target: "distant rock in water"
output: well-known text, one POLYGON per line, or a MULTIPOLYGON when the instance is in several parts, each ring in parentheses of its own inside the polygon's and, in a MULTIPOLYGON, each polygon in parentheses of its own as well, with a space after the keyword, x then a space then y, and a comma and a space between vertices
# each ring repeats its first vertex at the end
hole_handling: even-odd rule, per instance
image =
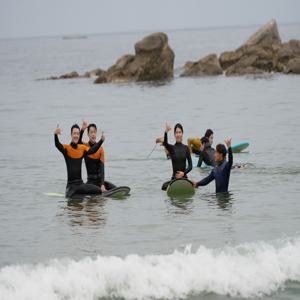
POLYGON ((119 82, 144 81, 166 80, 173 77, 174 61, 175 56, 173 51, 168 44, 168 36, 164 33, 153 33, 135 44, 135 55, 127 54, 118 59, 116 63, 112 66, 104 73, 99 76, 94 83, 119 82))
POLYGON ((276 21, 272 20, 257 31, 240 47, 234 51, 230 51, 224 52, 220 55, 219 60, 221 66, 227 76, 231 76, 277 72, 293 72, 297 70, 295 57, 300 57, 300 41, 293 40, 288 43, 284 43, 282 44, 276 21), (287 67, 289 62, 295 65, 295 68, 287 67))
POLYGON ((223 73, 223 71, 220 65, 218 58, 216 54, 211 54, 196 62, 192 62, 190 61, 186 62, 185 66, 184 67, 184 72, 179 76, 205 76, 209 75, 210 76, 215 75, 219 75, 223 73))
POLYGON ((104 73, 105 73, 105 71, 99 68, 93 70, 85 72, 84 74, 80 75, 78 72, 74 71, 58 76, 51 76, 45 79, 48 80, 53 80, 66 79, 83 78, 88 78, 100 76, 104 73))

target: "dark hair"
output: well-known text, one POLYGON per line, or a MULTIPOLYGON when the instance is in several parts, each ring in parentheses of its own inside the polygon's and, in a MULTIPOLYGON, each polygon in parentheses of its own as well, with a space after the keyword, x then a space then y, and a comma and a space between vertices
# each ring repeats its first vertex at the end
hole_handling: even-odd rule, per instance
POLYGON ((96 124, 92 123, 90 124, 89 124, 87 128, 87 130, 88 134, 91 128, 95 128, 97 132, 97 128, 96 124))
POLYGON ((74 124, 73 126, 72 124, 71 130, 71 134, 72 134, 74 129, 78 129, 80 132, 80 126, 79 128, 78 124, 74 124))
POLYGON ((226 148, 224 144, 218 144, 216 147, 216 151, 221 154, 222 154, 225 159, 227 152, 226 148))
POLYGON ((210 129, 207 129, 205 133, 205 137, 209 138, 213 133, 214 132, 210 129))
POLYGON ((176 129, 179 128, 182 132, 183 134, 183 128, 181 124, 179 123, 177 123, 174 128, 174 135, 176 133, 176 129))
POLYGON ((201 143, 204 144, 208 143, 209 141, 207 137, 205 136, 201 138, 201 143))

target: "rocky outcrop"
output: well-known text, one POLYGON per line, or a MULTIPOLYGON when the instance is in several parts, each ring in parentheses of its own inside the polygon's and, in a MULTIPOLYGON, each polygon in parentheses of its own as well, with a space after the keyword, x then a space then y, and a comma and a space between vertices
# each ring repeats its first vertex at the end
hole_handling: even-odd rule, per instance
POLYGON ((278 30, 277 23, 273 20, 262 27, 256 32, 240 47, 234 51, 230 51, 224 52, 220 55, 219 60, 221 66, 227 76, 251 74, 257 74, 275 72, 293 73, 298 71, 298 62, 296 58, 300 57, 300 41, 292 40, 287 43, 282 43, 278 30))
POLYGON ((183 76, 206 76, 219 75, 223 73, 223 71, 220 65, 218 58, 216 54, 211 54, 195 62, 188 61, 184 67, 184 72, 180 75, 183 76))
POLYGON ((225 52, 221 54, 219 60, 222 67, 225 71, 227 75, 240 75, 265 72, 275 71, 277 63, 276 54, 281 44, 281 39, 279 35, 276 21, 273 20, 262 27, 257 31, 240 47, 234 51, 225 52))
POLYGON ((300 74, 300 57, 296 57, 298 58, 290 59, 288 62, 285 68, 284 72, 287 74, 291 73, 296 74, 300 74))
POLYGON ((112 66, 104 73, 99 76, 94 83, 119 82, 144 81, 162 80, 172 78, 173 76, 174 58, 175 56, 173 51, 168 44, 168 36, 164 33, 153 33, 135 44, 135 55, 127 54, 118 59, 116 63, 112 66))
POLYGON ((78 72, 74 71, 58 76, 51 76, 45 79, 50 80, 69 79, 78 78, 88 78, 100 76, 104 73, 106 72, 98 67, 97 69, 85 72, 84 74, 80 75, 78 72))

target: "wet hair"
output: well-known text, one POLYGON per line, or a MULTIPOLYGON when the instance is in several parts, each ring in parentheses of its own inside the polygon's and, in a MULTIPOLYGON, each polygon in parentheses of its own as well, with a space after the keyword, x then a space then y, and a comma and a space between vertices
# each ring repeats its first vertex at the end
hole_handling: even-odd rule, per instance
POLYGON ((222 154, 225 159, 227 152, 227 150, 224 144, 218 144, 216 147, 216 151, 221 154, 222 154))
POLYGON ((88 134, 91 128, 95 128, 97 132, 97 128, 96 124, 92 123, 90 124, 89 124, 87 128, 87 130, 88 134))
POLYGON ((208 143, 209 141, 207 137, 205 136, 201 138, 201 143, 204 144, 208 143))
POLYGON ((205 137, 209 138, 213 133, 214 132, 210 129, 207 129, 205 133, 205 137))
POLYGON ((181 124, 179 123, 177 123, 174 128, 174 136, 178 127, 182 132, 183 134, 183 128, 181 124))
POLYGON ((79 128, 78 124, 74 124, 73 126, 72 124, 71 130, 71 134, 72 134, 74 129, 78 129, 80 132, 80 126, 79 128))

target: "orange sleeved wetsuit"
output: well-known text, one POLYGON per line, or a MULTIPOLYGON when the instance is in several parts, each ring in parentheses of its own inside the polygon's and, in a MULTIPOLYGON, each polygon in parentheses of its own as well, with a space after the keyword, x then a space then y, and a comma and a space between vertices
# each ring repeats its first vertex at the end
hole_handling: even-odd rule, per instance
MULTIPOLYGON (((84 156, 85 163, 87 172, 87 183, 95 185, 99 187, 99 186, 104 185, 107 190, 109 190, 116 187, 111 183, 105 180, 105 152, 103 147, 100 147, 95 153, 84 156)), ((82 140, 84 130, 81 130, 80 135, 79 144, 81 144, 85 146, 89 149, 93 147, 96 144, 91 143, 90 141, 87 143, 83 143, 82 140)))
POLYGON ((101 146, 104 140, 101 140, 92 147, 87 147, 86 145, 78 144, 70 143, 72 144, 61 144, 57 134, 54 135, 55 144, 56 148, 63 154, 66 164, 67 170, 67 178, 68 178, 66 190, 66 197, 71 197, 75 195, 95 194, 99 194, 101 193, 100 189, 93 185, 89 184, 84 184, 82 178, 82 159, 88 155, 91 155, 97 152, 101 146))

